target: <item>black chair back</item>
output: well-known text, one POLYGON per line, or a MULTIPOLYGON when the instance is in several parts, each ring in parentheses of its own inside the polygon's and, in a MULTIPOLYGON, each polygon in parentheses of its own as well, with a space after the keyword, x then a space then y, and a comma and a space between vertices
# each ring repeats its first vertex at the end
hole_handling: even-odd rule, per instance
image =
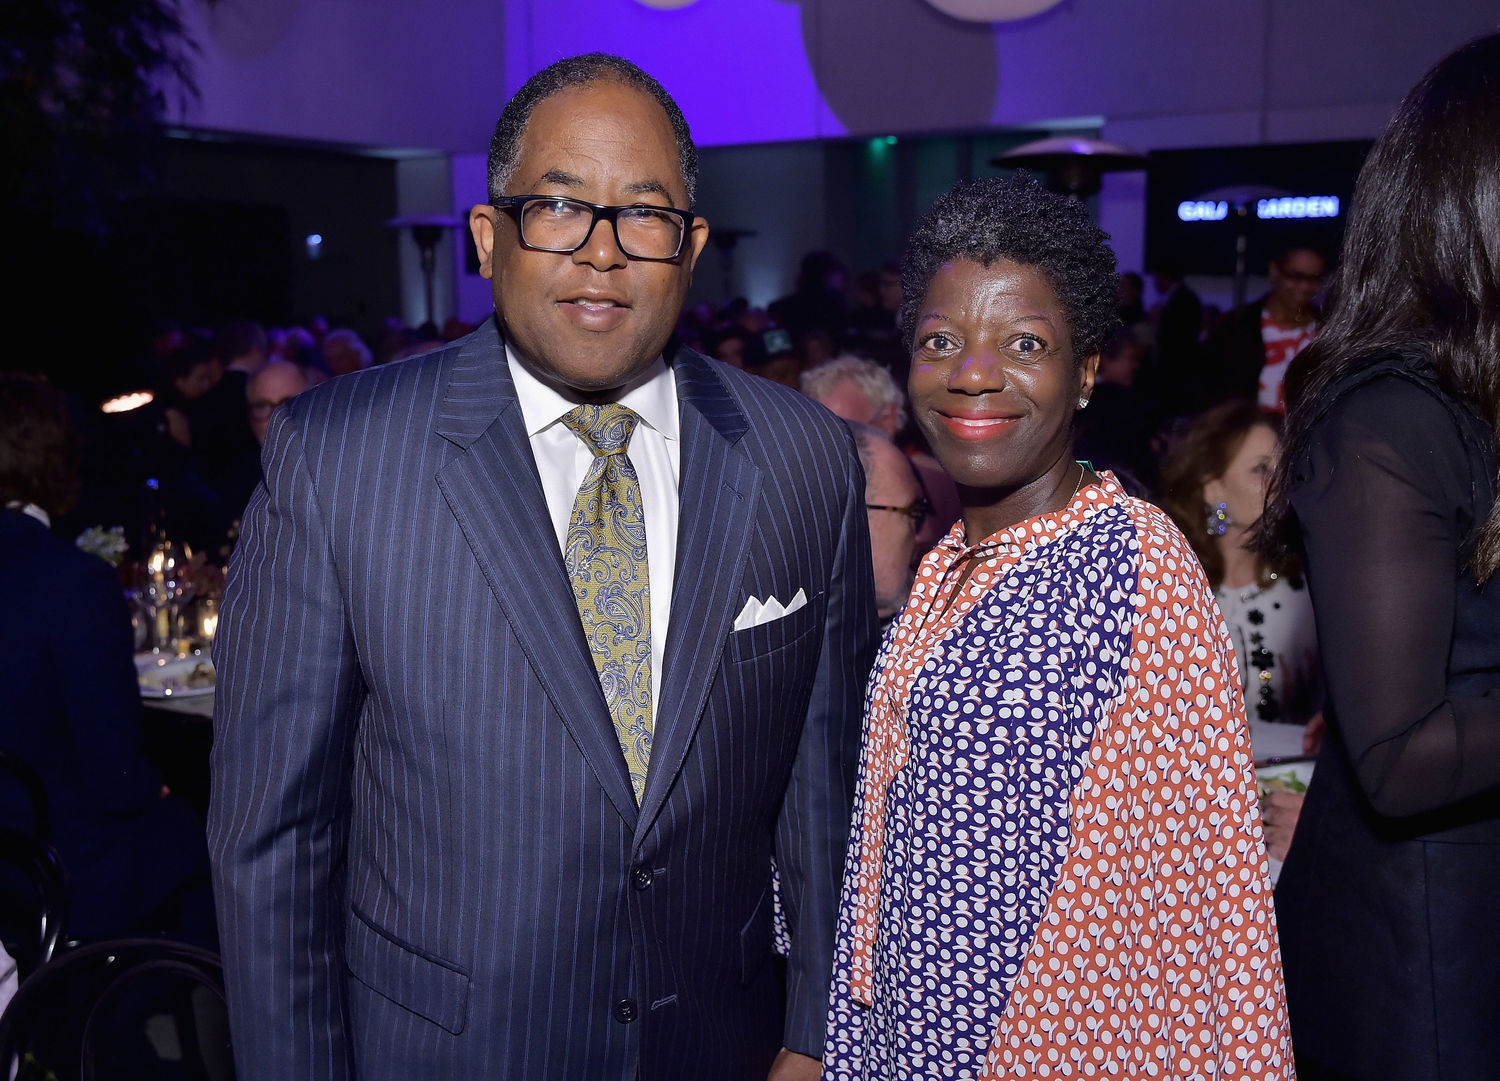
POLYGON ((67 930, 68 896, 66 872, 56 851, 29 833, 0 828, 0 942, 17 963, 19 978, 23 980, 53 957, 67 930))
POLYGON ((63 1081, 233 1081, 221 964, 213 952, 165 939, 124 939, 89 944, 62 952, 23 983, 0 1019, 0 1076, 14 1066, 63 1081))
POLYGON ((0 748, 0 773, 7 776, 0 780, 8 788, 15 788, 24 800, 6 799, 5 806, 23 802, 29 805, 31 821, 27 824, 11 821, 3 822, 4 827, 31 833, 44 842, 51 842, 50 806, 42 778, 28 762, 13 751, 0 748))

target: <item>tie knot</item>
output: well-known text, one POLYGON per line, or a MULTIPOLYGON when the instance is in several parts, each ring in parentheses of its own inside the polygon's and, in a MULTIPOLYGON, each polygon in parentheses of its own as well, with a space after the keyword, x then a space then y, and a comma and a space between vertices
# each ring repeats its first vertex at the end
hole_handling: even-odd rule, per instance
POLYGON ((589 446, 596 456, 608 456, 624 452, 640 417, 630 409, 617 403, 579 405, 564 416, 563 423, 589 446))

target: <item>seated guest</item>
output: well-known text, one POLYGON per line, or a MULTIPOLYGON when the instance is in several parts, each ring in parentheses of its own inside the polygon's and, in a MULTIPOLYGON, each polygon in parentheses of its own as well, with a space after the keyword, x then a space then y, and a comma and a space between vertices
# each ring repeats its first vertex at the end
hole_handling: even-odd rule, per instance
POLYGON ((963 498, 963 518, 922 562, 911 597, 883 644, 871 682, 838 929, 823 1077, 845 1079, 1084 1076, 1084 1063, 1114 1077, 1288 1078, 1291 1066, 1270 882, 1260 835, 1247 733, 1227 634, 1193 553, 1166 515, 1073 460, 1073 416, 1092 391, 1100 347, 1115 327, 1113 256, 1087 211, 1023 175, 964 183, 941 197, 917 227, 903 263, 902 335, 912 347, 912 412, 963 498))
MULTIPOLYGON (((142 712, 132 652, 132 633, 125 598, 114 570, 102 560, 52 535, 49 518, 67 509, 77 485, 72 438, 61 394, 39 378, 0 373, 0 596, 0 681, 6 701, 0 712, 0 746, 24 759, 42 778, 51 812, 52 842, 62 857, 71 883, 69 932, 83 939, 182 928, 183 910, 171 910, 178 901, 198 919, 190 929, 199 939, 208 937, 207 854, 202 821, 184 800, 169 796, 142 750, 142 712)), ((0 795, 0 825, 25 829, 27 810, 0 795)))
POLYGON ((246 388, 247 401, 243 403, 242 415, 247 416, 255 446, 240 456, 232 470, 228 471, 220 488, 224 505, 234 517, 238 518, 248 504, 249 499, 261 477, 259 457, 260 447, 265 441, 272 416, 280 405, 308 389, 310 384, 305 370, 293 363, 278 360, 268 362, 249 381, 246 388))
MULTIPOLYGON (((803 373, 801 384, 803 392, 845 420, 872 425, 893 440, 907 426, 906 395, 887 369, 873 361, 846 354, 816 366, 803 373)), ((959 507, 958 495, 951 480, 934 459, 922 449, 908 450, 932 511, 920 526, 916 541, 918 553, 925 553, 958 517, 959 507)))
POLYGON ((913 578, 913 559, 916 535, 932 512, 912 463, 881 431, 867 424, 850 422, 865 477, 865 507, 870 529, 877 610, 882 632, 905 604, 913 578))
POLYGON ((801 375, 801 390, 845 420, 871 425, 892 439, 905 423, 905 394, 888 371, 872 361, 854 355, 844 354, 810 368, 801 375))
POLYGON ((258 446, 264 443, 272 415, 279 406, 309 388, 310 384, 306 371, 296 364, 280 361, 273 361, 264 366, 248 383, 246 409, 251 429, 258 446))

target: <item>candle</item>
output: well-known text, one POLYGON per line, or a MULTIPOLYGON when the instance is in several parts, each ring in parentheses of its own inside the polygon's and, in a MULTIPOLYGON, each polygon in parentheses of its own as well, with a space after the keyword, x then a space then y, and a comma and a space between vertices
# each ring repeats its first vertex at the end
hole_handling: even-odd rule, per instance
POLYGON ((205 643, 211 643, 215 635, 219 618, 216 602, 211 598, 205 598, 200 602, 199 613, 199 636, 205 643))

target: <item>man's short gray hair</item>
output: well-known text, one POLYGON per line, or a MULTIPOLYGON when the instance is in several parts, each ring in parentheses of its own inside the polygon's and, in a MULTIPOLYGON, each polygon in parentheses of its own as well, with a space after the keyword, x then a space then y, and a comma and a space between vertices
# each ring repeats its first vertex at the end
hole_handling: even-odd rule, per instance
POLYGON ((824 402, 842 380, 851 380, 871 405, 872 415, 878 416, 881 412, 895 406, 895 430, 899 431, 906 423, 906 397, 888 370, 875 362, 852 354, 844 354, 820 364, 804 373, 801 378, 801 390, 816 401, 824 402))

